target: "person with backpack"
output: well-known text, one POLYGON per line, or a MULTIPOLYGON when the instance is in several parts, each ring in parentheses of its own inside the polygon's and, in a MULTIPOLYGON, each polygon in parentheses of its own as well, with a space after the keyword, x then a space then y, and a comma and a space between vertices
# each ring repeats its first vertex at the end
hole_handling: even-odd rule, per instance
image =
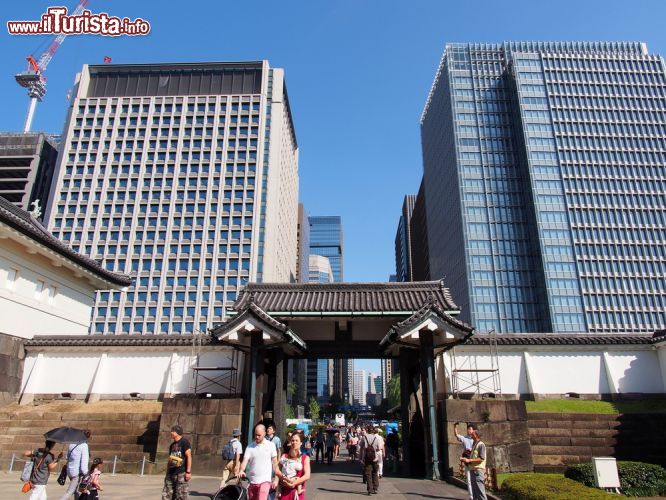
POLYGON ((47 500, 46 486, 51 472, 57 468, 58 462, 64 454, 60 452, 56 459, 51 451, 56 442, 46 440, 44 448, 40 448, 34 451, 25 451, 24 456, 32 458, 33 466, 29 478, 24 480, 31 483, 30 491, 31 495, 28 500, 47 500))
POLYGON ((79 500, 95 500, 99 498, 99 491, 104 491, 100 483, 101 469, 104 461, 100 458, 95 458, 91 464, 89 471, 82 477, 78 487, 79 496, 79 500))
POLYGON ((72 496, 78 497, 77 488, 81 478, 88 472, 89 466, 89 448, 87 440, 91 438, 91 431, 87 429, 83 431, 87 441, 80 443, 73 443, 68 446, 66 470, 66 474, 70 481, 69 485, 60 500, 71 500, 72 496))
POLYGON ((460 460, 470 468, 473 497, 474 500, 487 500, 485 489, 486 455, 486 446, 481 440, 478 430, 474 430, 470 433, 473 440, 473 444, 469 458, 463 456, 460 460))
POLYGON ((237 428, 232 430, 232 437, 225 445, 222 452, 222 457, 225 462, 223 466, 222 479, 220 486, 222 489, 233 473, 233 477, 239 476, 240 468, 240 457, 243 452, 242 445, 238 439, 241 435, 241 430, 237 428))
POLYGON ((363 473, 367 487, 367 495, 373 495, 378 493, 379 483, 379 460, 384 448, 383 438, 377 434, 375 427, 369 427, 367 432, 360 442, 360 458, 363 468, 363 473))

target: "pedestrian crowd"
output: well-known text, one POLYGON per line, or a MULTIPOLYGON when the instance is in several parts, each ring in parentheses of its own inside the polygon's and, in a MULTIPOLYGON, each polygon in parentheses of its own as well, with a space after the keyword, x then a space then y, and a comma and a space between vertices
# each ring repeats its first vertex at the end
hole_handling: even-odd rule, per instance
POLYGON ((22 489, 24 493, 30 493, 29 500, 47 500, 47 493, 46 488, 51 472, 56 470, 61 459, 66 456, 66 463, 62 468, 56 482, 63 486, 70 480, 60 500, 90 500, 99 498, 99 492, 103 490, 101 479, 103 460, 99 457, 91 461, 89 448, 87 440, 92 436, 90 430, 76 431, 83 434, 81 439, 68 445, 66 454, 61 450, 56 456, 53 450, 57 445, 56 441, 49 439, 45 441, 44 447, 33 450, 26 450, 23 455, 28 458, 20 479, 24 484, 22 489))
MULTIPOLYGON (((253 441, 243 450, 240 429, 233 429, 222 451, 222 478, 218 495, 231 488, 240 494, 246 487, 248 500, 305 500, 311 472, 311 457, 317 463, 332 463, 339 455, 343 438, 338 428, 320 429, 308 434, 299 429, 288 432, 283 444, 273 423, 259 423, 254 428, 253 441)), ((349 462, 359 462, 363 481, 366 485, 367 495, 378 495, 385 458, 395 472, 399 461, 400 440, 397 429, 392 429, 384 440, 377 426, 351 426, 344 430, 344 440, 349 462)), ((103 462, 100 458, 90 459, 89 440, 92 432, 83 430, 84 440, 68 444, 65 463, 60 472, 57 483, 67 486, 60 500, 80 500, 97 499, 103 488, 101 482, 103 462)), ((170 430, 171 440, 162 495, 162 500, 186 500, 189 496, 189 485, 192 475, 192 448, 180 425, 174 425, 170 430)), ((468 424, 464 435, 460 435, 457 422, 453 430, 462 447, 460 462, 461 472, 465 476, 470 500, 485 500, 486 446, 481 439, 478 428, 473 424, 468 424)), ((57 469, 59 462, 65 455, 64 450, 55 455, 56 442, 47 439, 43 448, 25 451, 25 456, 29 458, 21 478, 25 483, 22 491, 31 493, 29 500, 47 500, 46 487, 50 474, 57 469)))

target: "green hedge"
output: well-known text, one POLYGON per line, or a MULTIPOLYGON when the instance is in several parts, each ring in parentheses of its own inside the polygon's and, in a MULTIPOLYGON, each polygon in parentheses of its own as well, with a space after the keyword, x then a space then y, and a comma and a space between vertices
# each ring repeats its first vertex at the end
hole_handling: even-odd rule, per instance
POLYGON ((591 500, 612 498, 612 495, 597 489, 592 489, 577 482, 557 474, 533 473, 512 474, 504 480, 500 489, 500 495, 503 500, 556 500, 587 499, 591 500))
MULTIPOLYGON (((618 461, 617 463, 621 489, 624 494, 631 496, 649 496, 666 494, 666 470, 658 465, 629 461, 618 461)), ((586 463, 569 466, 564 473, 566 477, 591 487, 595 487, 595 482, 592 463, 586 463)))

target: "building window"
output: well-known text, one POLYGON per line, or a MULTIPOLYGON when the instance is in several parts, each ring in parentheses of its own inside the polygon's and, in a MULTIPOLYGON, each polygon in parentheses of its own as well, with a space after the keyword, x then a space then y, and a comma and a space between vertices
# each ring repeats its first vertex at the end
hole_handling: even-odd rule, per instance
POLYGON ((14 289, 15 284, 18 279, 19 273, 20 272, 16 269, 11 268, 7 271, 6 284, 6 288, 10 290, 14 289))

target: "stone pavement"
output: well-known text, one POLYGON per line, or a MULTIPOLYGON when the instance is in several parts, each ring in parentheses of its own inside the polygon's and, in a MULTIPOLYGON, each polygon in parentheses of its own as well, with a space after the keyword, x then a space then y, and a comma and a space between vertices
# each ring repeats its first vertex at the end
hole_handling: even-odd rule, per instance
MULTIPOLYGON (((362 481, 358 462, 353 464, 341 458, 330 466, 325 464, 313 464, 312 471, 313 475, 307 486, 307 500, 340 500, 359 497, 366 494, 366 488, 362 481)), ((379 494, 373 498, 398 500, 409 499, 467 499, 466 491, 446 483, 399 477, 385 477, 380 480, 379 494)), ((123 474, 112 476, 108 473, 104 473, 101 480, 104 490, 99 496, 103 499, 121 499, 125 500, 154 499, 160 498, 163 481, 163 476, 151 475, 141 477, 137 475, 123 474)), ((5 500, 26 500, 30 496, 21 493, 20 470, 12 473, 0 472, 0 499, 5 500)), ((193 500, 210 498, 219 486, 219 478, 194 475, 190 485, 190 496, 193 500)), ((47 489, 49 499, 59 500, 65 489, 56 483, 57 474, 52 473, 47 489)))

